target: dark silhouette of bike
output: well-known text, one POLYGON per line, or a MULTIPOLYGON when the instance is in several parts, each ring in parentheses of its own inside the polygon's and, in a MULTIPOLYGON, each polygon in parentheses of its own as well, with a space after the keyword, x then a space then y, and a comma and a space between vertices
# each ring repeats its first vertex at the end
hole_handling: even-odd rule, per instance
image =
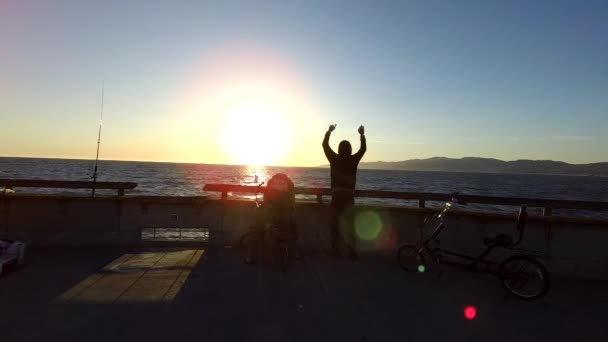
MULTIPOLYGON (((254 224, 250 226, 247 232, 240 238, 239 245, 248 249, 248 255, 245 261, 250 264, 254 262, 257 247, 266 244, 271 248, 275 265, 286 271, 288 269, 292 259, 298 257, 297 247, 295 243, 296 235, 291 215, 292 208, 274 205, 268 201, 264 203, 260 202, 258 197, 261 187, 265 183, 260 183, 256 189, 255 200, 255 220, 254 224)), ((272 187, 271 180, 266 188, 272 187)))
MULTIPOLYGON (((430 237, 423 240, 422 245, 418 246, 407 244, 402 245, 398 250, 397 256, 399 263, 403 269, 409 272, 417 272, 424 273, 429 265, 429 261, 436 264, 449 264, 471 272, 486 272, 496 275, 500 280, 506 290, 517 297, 528 300, 533 300, 541 297, 547 293, 550 287, 550 276, 544 265, 534 258, 527 255, 517 254, 509 256, 500 262, 486 258, 496 247, 511 250, 521 242, 525 229, 527 218, 527 209, 525 205, 520 208, 516 224, 517 238, 506 234, 500 234, 494 237, 484 239, 485 249, 481 254, 476 256, 464 254, 454 251, 440 248, 438 236, 445 227, 444 220, 454 204, 467 204, 459 200, 455 192, 451 202, 447 202, 439 212, 430 217, 436 219, 437 223, 430 237), (459 262, 444 259, 444 256, 450 256, 463 261, 459 262)), ((428 216, 425 220, 425 227, 428 222, 428 216)))

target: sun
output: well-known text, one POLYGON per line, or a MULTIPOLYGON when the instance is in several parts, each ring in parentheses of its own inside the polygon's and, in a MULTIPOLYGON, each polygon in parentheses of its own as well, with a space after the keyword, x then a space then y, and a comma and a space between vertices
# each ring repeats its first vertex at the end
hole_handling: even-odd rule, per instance
POLYGON ((227 111, 224 122, 223 145, 233 164, 248 165, 260 165, 267 166, 276 165, 285 155, 291 144, 290 135, 290 127, 285 114, 269 105, 263 104, 250 103, 237 106, 227 111))

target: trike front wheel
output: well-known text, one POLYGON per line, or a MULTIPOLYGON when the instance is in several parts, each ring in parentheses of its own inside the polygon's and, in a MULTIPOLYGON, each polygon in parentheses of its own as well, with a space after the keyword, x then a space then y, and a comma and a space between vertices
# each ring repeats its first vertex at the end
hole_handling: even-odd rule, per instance
POLYGON ((413 245, 408 244, 404 244, 398 249, 397 256, 399 264, 403 269, 409 272, 416 272, 425 267, 425 258, 423 254, 420 249, 413 245))

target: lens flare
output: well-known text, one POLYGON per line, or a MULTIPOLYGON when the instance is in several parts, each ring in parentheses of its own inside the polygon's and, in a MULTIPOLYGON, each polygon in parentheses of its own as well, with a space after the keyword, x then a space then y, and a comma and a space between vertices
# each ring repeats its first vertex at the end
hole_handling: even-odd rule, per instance
POLYGON ((419 265, 417 269, 419 273, 424 273, 426 270, 425 266, 423 265, 419 265))
POLYGON ((472 320, 476 318, 477 314, 477 309, 473 306, 467 306, 464 311, 465 318, 469 320, 472 320))
POLYGON ((375 212, 371 211, 364 211, 359 213, 358 213, 355 219, 355 231, 357 235, 361 240, 368 241, 374 240, 378 237, 382 230, 382 226, 383 226, 381 217, 375 212))
POLYGON ((385 251, 394 251, 398 246, 399 240, 399 236, 398 231, 395 226, 391 224, 387 224, 386 219, 382 219, 384 224, 383 227, 382 232, 379 237, 377 242, 377 246, 381 249, 385 251))

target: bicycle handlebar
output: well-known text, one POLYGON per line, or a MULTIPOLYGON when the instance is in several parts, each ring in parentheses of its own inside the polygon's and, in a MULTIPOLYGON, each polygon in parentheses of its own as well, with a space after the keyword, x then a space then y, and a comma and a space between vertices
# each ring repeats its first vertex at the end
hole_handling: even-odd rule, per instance
POLYGON ((457 198, 458 193, 457 192, 452 194, 452 197, 450 201, 445 202, 445 204, 443 208, 437 213, 437 217, 441 218, 449 212, 454 204, 464 205, 468 205, 468 203, 457 198))
POLYGON ((260 189, 265 183, 266 182, 262 182, 257 185, 256 190, 254 196, 255 194, 255 202, 257 207, 260 207, 261 205, 261 204, 258 200, 258 193, 260 193, 260 189))
POLYGON ((451 195, 451 200, 450 202, 454 204, 468 205, 469 204, 465 201, 460 200, 459 197, 460 193, 458 192, 453 192, 451 195))

